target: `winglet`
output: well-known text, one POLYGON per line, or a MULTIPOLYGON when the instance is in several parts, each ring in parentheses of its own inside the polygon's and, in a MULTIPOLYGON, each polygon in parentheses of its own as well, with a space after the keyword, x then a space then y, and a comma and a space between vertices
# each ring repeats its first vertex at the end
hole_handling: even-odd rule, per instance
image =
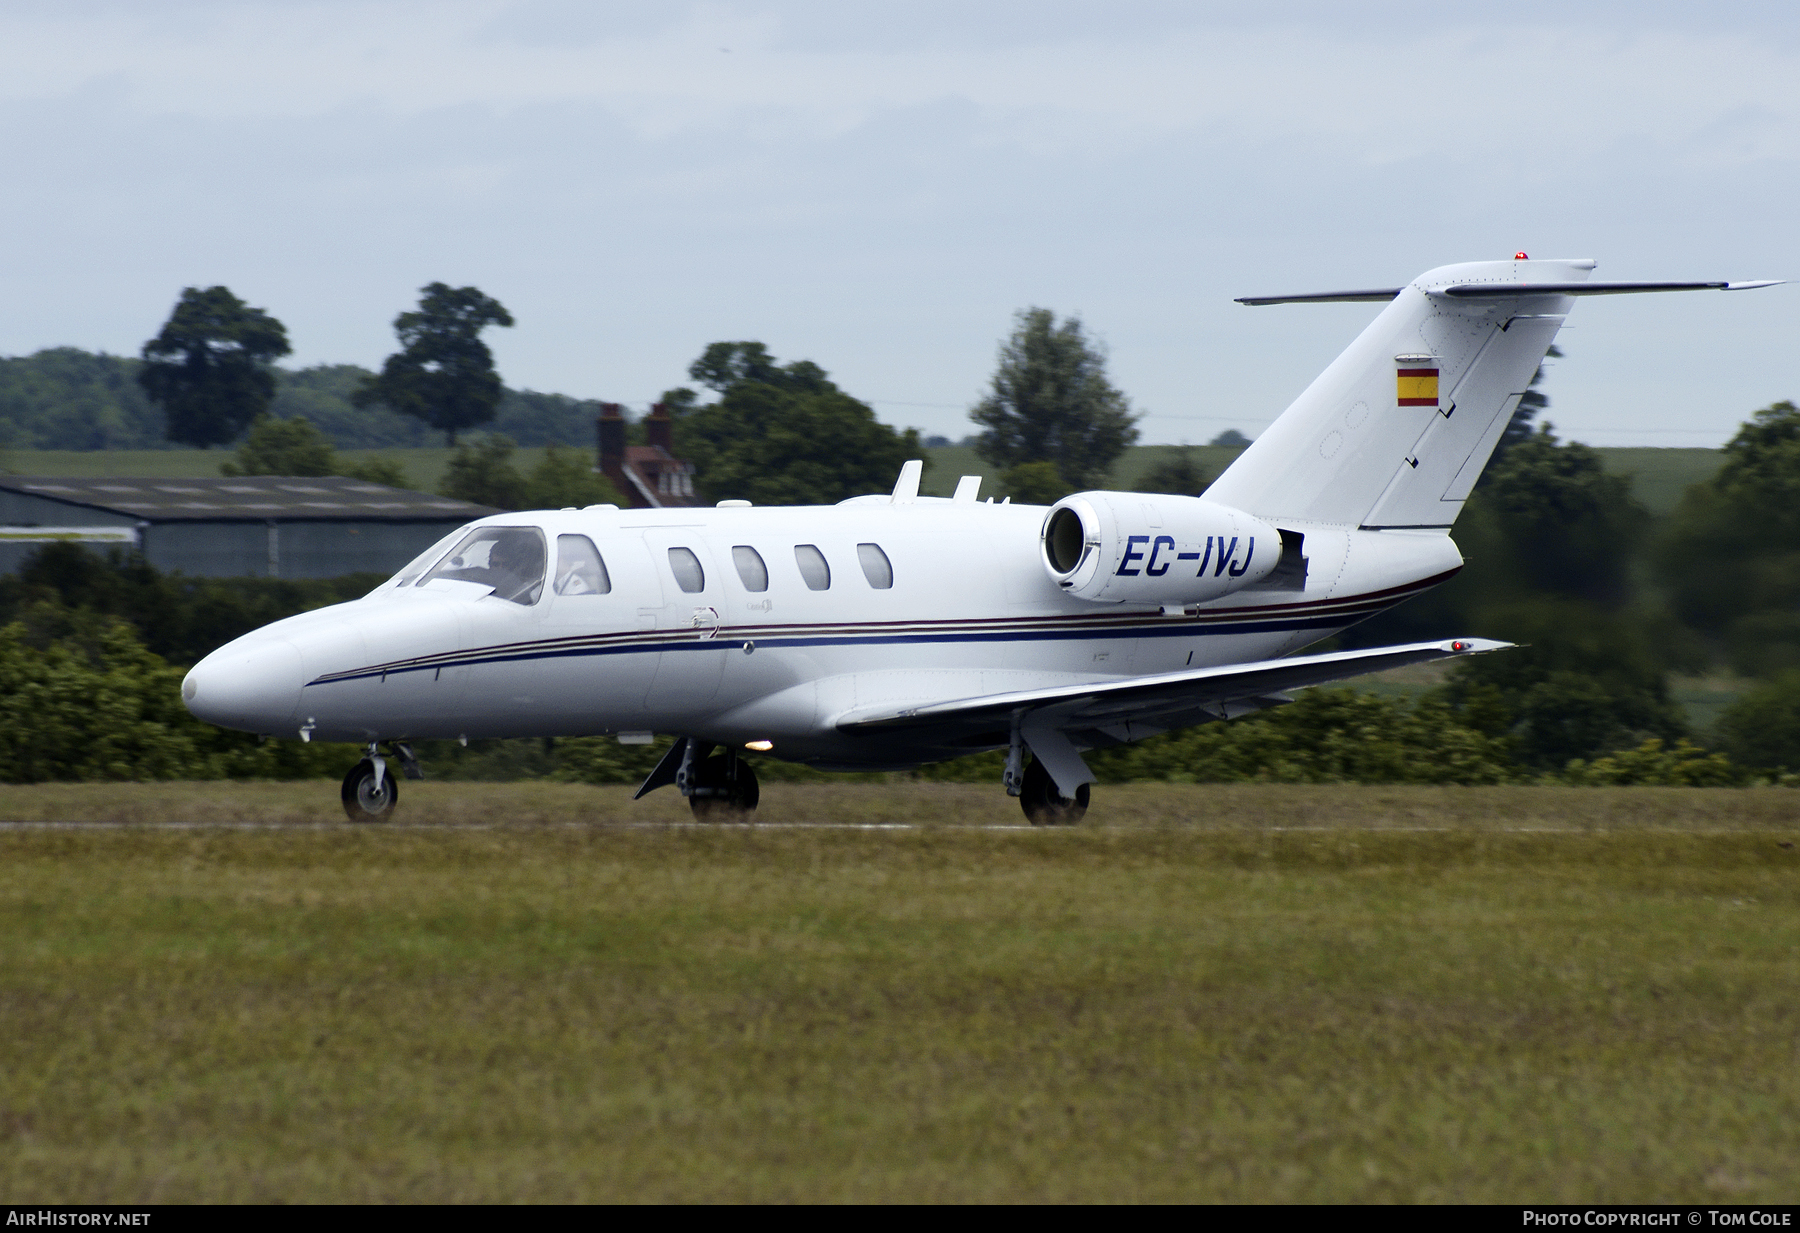
POLYGON ((907 504, 916 502, 922 473, 922 460, 906 460, 901 469, 891 496, 891 504, 907 504))

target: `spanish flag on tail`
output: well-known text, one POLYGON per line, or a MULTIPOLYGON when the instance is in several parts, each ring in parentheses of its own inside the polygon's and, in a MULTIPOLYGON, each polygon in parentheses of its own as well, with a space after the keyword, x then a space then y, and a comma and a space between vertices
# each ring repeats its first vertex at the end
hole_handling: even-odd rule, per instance
POLYGON ((1439 369, 1434 366, 1424 366, 1418 361, 1402 363, 1397 369, 1397 402, 1400 407, 1439 407, 1439 369))

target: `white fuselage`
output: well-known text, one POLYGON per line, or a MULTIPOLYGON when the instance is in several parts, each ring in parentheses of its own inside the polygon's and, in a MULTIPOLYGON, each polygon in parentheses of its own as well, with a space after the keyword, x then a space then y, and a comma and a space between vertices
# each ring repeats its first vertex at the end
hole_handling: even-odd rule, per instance
POLYGON ((599 550, 611 587, 606 593, 558 594, 553 580, 530 605, 462 584, 391 581, 360 600, 282 620, 219 649, 195 667, 183 688, 190 710, 215 724, 278 736, 351 741, 673 732, 734 744, 770 740, 777 756, 828 766, 902 766, 947 756, 898 737, 841 734, 838 721, 880 708, 1273 658, 1330 635, 1449 576, 1462 562, 1447 534, 1281 523, 1305 535, 1304 589, 1252 589, 1183 609, 1085 601, 1062 592, 1046 572, 1039 546, 1046 508, 924 498, 898 504, 882 496, 826 507, 550 511, 498 516, 472 526, 538 527, 552 546, 560 535, 586 535, 599 550), (739 546, 752 548, 767 568, 766 590, 752 590, 733 560, 739 546), (802 545, 816 548, 829 566, 829 586, 812 589, 795 554, 802 545), (698 590, 685 589, 671 563, 671 549, 693 552, 704 576, 698 590), (877 588, 860 563, 869 543, 891 564, 892 586, 877 588))

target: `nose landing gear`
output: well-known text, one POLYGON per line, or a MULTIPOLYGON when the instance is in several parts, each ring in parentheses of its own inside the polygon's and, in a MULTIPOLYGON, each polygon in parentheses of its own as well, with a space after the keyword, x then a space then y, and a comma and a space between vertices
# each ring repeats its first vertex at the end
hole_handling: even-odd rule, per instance
POLYGON ((361 823, 386 822, 391 815, 398 801, 398 787, 393 776, 386 773, 385 759, 376 756, 359 761, 343 779, 341 795, 345 812, 350 822, 361 823))
MULTIPOLYGON (((399 795, 397 782, 388 770, 388 759, 380 754, 378 741, 368 745, 368 755, 354 766, 342 782, 341 797, 347 818, 354 823, 375 823, 387 821, 396 807, 399 795)), ((409 779, 423 779, 423 773, 411 747, 403 742, 391 742, 389 746, 400 763, 403 774, 409 779)))

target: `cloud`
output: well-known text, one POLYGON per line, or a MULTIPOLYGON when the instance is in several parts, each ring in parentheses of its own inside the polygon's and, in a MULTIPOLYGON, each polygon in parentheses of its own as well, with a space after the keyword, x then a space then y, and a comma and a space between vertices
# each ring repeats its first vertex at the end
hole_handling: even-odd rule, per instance
MULTIPOLYGON (((288 322, 302 359, 377 363, 392 342, 388 324, 428 280, 480 284, 521 319, 496 342, 508 380, 538 388, 643 401, 674 382, 706 341, 760 336, 781 356, 815 358, 857 392, 890 404, 964 405, 980 387, 1012 311, 1027 302, 1080 313, 1111 341, 1118 381, 1158 416, 1152 438, 1199 438, 1268 420, 1355 333, 1358 310, 1243 311, 1231 295, 1399 280, 1437 264, 1515 251, 1599 257, 1614 277, 1782 276, 1800 269, 1788 204, 1800 190, 1800 19, 1780 10, 1520 3, 1492 12, 1405 3, 1383 5, 921 0, 891 9, 823 2, 607 5, 537 1, 16 3, 0 6, 0 123, 9 134, 9 176, 0 189, 14 296, 33 308, 3 322, 0 352, 65 342, 134 352, 184 285, 224 284, 288 322)), ((1553 393, 1560 423, 1682 428, 1723 436, 1747 408, 1792 393, 1785 341, 1797 324, 1780 291, 1740 308, 1709 303, 1583 306, 1553 393)), ((961 436, 959 413, 896 410, 895 418, 961 436)))
POLYGON ((1205 133, 1222 142, 1315 141, 1348 148, 1374 166, 1428 156, 1468 161, 1501 159, 1520 170, 1568 162, 1624 140, 1647 140, 1677 157, 1725 163, 1800 155, 1800 49, 1750 33, 1655 29, 1626 34, 1567 25, 1373 21, 1349 31, 1317 20, 1260 25, 1193 17, 1113 36, 1059 33, 1054 22, 1005 45, 816 46, 794 36, 799 17, 782 9, 684 8, 615 31, 579 21, 575 37, 559 42, 517 5, 469 0, 462 3, 266 4, 105 9, 71 17, 43 9, 0 13, 0 99, 68 97, 99 82, 117 83, 133 109, 147 114, 242 120, 326 116, 346 108, 372 108, 398 119, 461 106, 503 113, 555 105, 599 108, 651 142, 699 131, 729 131, 751 141, 836 137, 892 112, 959 102, 976 110, 979 139, 1055 150, 1205 133))

